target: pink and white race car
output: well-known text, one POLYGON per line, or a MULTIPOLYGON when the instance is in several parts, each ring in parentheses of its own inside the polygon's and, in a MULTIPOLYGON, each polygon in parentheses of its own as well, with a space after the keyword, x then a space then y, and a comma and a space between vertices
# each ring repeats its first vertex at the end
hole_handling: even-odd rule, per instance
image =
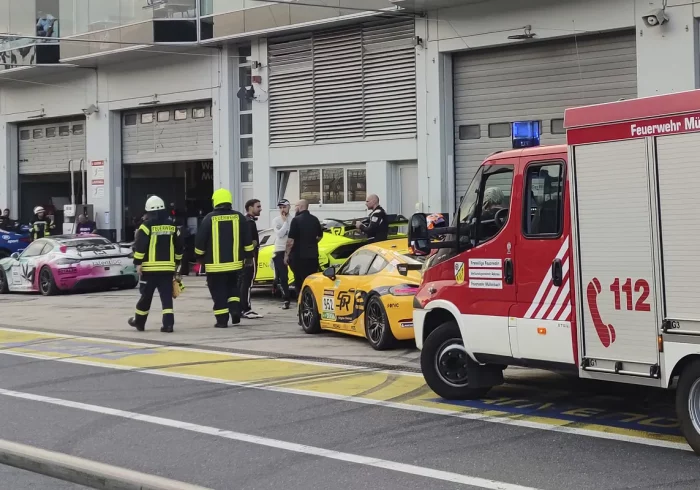
POLYGON ((114 243, 98 235, 59 235, 33 241, 21 254, 15 253, 9 257, 0 260, 0 294, 15 292, 38 292, 47 296, 69 291, 91 291, 115 288, 124 289, 135 288, 138 284, 138 277, 131 250, 114 243))

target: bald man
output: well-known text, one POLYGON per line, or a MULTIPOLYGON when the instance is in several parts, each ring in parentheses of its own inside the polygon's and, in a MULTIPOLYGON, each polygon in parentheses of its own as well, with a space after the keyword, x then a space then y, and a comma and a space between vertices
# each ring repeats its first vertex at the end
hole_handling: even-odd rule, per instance
POLYGON ((356 222, 356 228, 366 234, 371 241, 378 241, 387 240, 388 236, 388 222, 386 213, 379 203, 378 195, 372 194, 366 198, 366 206, 370 213, 368 218, 369 222, 368 224, 364 224, 361 222, 356 222))
POLYGON ((290 266, 294 275, 295 288, 297 295, 301 295, 301 289, 305 279, 310 275, 319 271, 319 256, 318 243, 323 235, 323 230, 319 220, 308 211, 309 202, 303 199, 296 204, 296 213, 290 224, 285 253, 284 263, 290 266))

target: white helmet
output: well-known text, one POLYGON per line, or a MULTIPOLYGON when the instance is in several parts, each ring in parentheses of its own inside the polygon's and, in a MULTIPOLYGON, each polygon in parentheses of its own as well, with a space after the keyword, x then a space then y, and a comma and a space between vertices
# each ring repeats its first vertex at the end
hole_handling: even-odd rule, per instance
POLYGON ((45 209, 41 206, 36 206, 33 210, 34 214, 37 214, 41 212, 45 212, 45 209))
POLYGON ((154 195, 148 198, 145 205, 145 212, 151 212, 161 210, 165 210, 165 204, 163 200, 159 197, 154 195))

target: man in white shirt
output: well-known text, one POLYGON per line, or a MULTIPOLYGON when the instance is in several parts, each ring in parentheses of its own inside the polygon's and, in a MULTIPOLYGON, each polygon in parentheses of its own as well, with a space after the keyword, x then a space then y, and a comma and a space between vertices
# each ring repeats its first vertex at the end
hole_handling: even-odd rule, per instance
POLYGON ((275 239, 273 260, 276 280, 277 280, 282 291, 284 300, 283 309, 289 309, 290 301, 288 268, 284 261, 286 245, 289 233, 290 221, 289 215, 290 209, 290 202, 285 199, 281 199, 277 205, 281 214, 273 219, 272 224, 275 239))

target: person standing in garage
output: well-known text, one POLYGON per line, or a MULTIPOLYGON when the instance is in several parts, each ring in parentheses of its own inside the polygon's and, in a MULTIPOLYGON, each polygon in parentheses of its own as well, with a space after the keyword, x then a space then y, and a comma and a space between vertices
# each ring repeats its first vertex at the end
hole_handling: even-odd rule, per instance
POLYGON ((158 290, 162 305, 162 325, 161 332, 172 333, 174 328, 173 291, 173 278, 182 256, 183 242, 179 230, 168 220, 164 201, 157 196, 150 196, 146 203, 147 220, 140 225, 134 246, 134 263, 137 267, 141 282, 141 297, 137 303, 135 315, 128 320, 129 325, 140 331, 144 331, 154 292, 158 290))
POLYGON ((38 239, 43 238, 52 234, 51 232, 55 229, 55 225, 52 219, 47 216, 45 209, 41 206, 36 206, 34 209, 34 217, 31 226, 31 241, 34 241, 38 239))
POLYGON ((232 195, 228 190, 218 189, 213 193, 212 202, 214 209, 202 221, 197 231, 195 242, 195 252, 200 263, 206 264, 207 283, 214 305, 214 313, 216 320, 215 328, 228 328, 229 316, 233 325, 240 323, 240 275, 244 267, 244 261, 249 260, 254 248, 246 218, 240 213, 232 209, 232 195))
POLYGON ((253 319, 262 318, 261 315, 252 310, 251 295, 253 283, 257 272, 259 245, 258 232, 256 222, 261 212, 261 202, 257 199, 250 199, 245 203, 246 214, 245 219, 253 245, 253 251, 251 259, 246 262, 241 279, 241 289, 242 315, 244 318, 253 319))

